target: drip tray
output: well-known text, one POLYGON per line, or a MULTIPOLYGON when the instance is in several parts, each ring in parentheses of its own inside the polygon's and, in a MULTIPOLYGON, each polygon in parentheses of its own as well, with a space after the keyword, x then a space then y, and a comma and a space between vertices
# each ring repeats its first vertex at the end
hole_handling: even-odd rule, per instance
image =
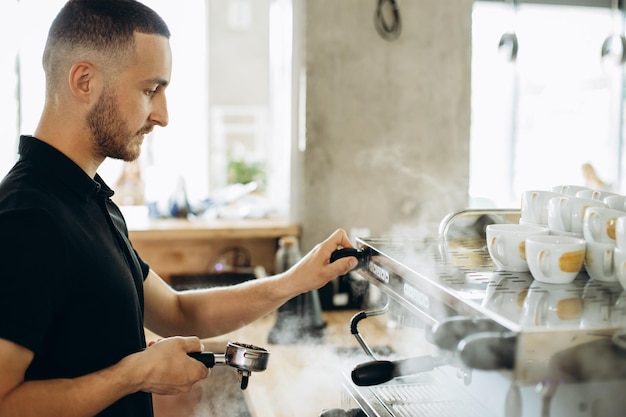
POLYGON ((430 374, 423 374, 418 377, 407 378, 398 383, 390 383, 369 388, 373 395, 387 410, 390 414, 396 417, 430 417, 434 416, 441 417, 484 417, 493 415, 486 408, 475 399, 470 396, 456 383, 442 383, 438 381, 430 374))

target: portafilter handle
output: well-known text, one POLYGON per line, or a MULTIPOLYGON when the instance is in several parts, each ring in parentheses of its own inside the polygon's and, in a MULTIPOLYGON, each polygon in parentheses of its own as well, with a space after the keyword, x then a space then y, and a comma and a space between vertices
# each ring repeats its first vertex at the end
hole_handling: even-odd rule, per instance
POLYGON ((217 365, 227 365, 226 361, 225 354, 222 354, 210 352, 192 352, 187 355, 201 362, 208 368, 211 368, 217 365))
POLYGON ((427 355, 423 356, 392 361, 384 360, 376 360, 359 364, 351 371, 351 380, 358 386, 369 386, 381 384, 389 381, 397 377, 407 376, 421 373, 433 370, 436 367, 443 365, 446 361, 441 358, 427 355))
POLYGON ((373 254, 373 250, 368 247, 364 247, 360 249, 350 248, 344 248, 334 251, 331 255, 330 259, 330 263, 342 258, 350 256, 357 257, 358 263, 355 269, 362 268, 366 268, 367 264, 369 260, 373 254))

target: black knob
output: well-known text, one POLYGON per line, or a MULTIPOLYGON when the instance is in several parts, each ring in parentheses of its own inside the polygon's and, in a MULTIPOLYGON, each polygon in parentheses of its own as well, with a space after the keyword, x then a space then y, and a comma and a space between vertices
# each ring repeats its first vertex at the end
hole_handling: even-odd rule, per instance
POLYGON ((366 268, 367 264, 373 253, 373 249, 366 247, 359 249, 349 248, 345 248, 339 249, 332 253, 330 259, 331 263, 341 258, 352 256, 357 258, 358 262, 356 268, 366 268))

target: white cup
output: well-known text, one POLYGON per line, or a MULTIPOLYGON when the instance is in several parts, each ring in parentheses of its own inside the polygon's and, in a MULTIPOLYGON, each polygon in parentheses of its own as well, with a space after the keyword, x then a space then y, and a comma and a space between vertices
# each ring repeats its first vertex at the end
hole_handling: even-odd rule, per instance
POLYGON ((521 219, 526 223, 530 223, 544 225, 548 225, 548 217, 547 208, 548 202, 552 197, 562 196, 562 194, 550 191, 532 190, 522 192, 521 203, 521 219))
POLYGON ((587 190, 592 190, 588 187, 575 185, 569 185, 565 184, 567 185, 561 185, 555 186, 551 188, 551 191, 563 194, 572 196, 576 196, 576 192, 587 190))
POLYGON ((525 241, 527 237, 538 234, 542 235, 546 235, 550 232, 546 226, 518 224, 491 224, 486 226, 486 238, 488 251, 498 271, 524 272, 530 271, 526 260, 525 247, 525 241))
POLYGON ((548 289, 545 286, 533 284, 530 288, 524 302, 520 323, 524 327, 540 327, 544 328, 567 327, 579 328, 582 317, 583 306, 580 288, 573 284, 568 284, 550 285, 548 289))
POLYGON ((525 219, 520 218, 518 223, 522 225, 542 226, 546 226, 544 225, 535 223, 527 221, 523 220, 525 219))
POLYGON ((615 228, 615 242, 617 247, 623 250, 626 250, 626 213, 620 216, 616 219, 615 228))
POLYGON ((562 284, 571 283, 576 277, 580 271, 583 265, 585 256, 586 244, 585 239, 564 236, 546 235, 534 235, 526 238, 526 253, 529 269, 535 280, 545 283, 558 284, 562 284))
POLYGON ((586 272, 593 280, 605 282, 617 282, 617 277, 615 272, 614 257, 614 253, 615 245, 611 243, 603 243, 587 241, 585 259, 584 263, 586 272))
POLYGON ((620 195, 618 194, 613 192, 597 190, 584 190, 576 192, 576 197, 585 198, 589 198, 598 200, 602 200, 607 197, 616 195, 620 195))
POLYGON ((614 195, 606 197, 603 200, 604 202, 609 208, 626 212, 626 196, 622 195, 614 195))
POLYGON ((568 196, 559 196, 550 199, 547 206, 548 224, 551 231, 564 232, 583 233, 583 223, 585 210, 589 207, 605 207, 604 201, 598 200, 568 196))
POLYGON ((569 232, 562 231, 558 230, 550 229, 549 235, 561 236, 572 237, 577 238, 584 239, 584 237, 583 233, 569 232))
POLYGON ((626 213, 616 210, 606 207, 588 207, 585 211, 583 222, 583 232, 585 240, 589 241, 616 244, 616 219, 626 213))
POLYGON ((615 273, 619 282, 624 290, 626 291, 626 249, 622 249, 617 246, 614 250, 614 259, 615 273))

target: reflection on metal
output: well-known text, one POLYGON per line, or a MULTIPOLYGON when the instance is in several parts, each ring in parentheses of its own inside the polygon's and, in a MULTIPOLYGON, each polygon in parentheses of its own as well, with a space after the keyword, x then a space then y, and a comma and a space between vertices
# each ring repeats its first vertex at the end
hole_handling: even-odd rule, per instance
POLYGON ((520 209, 467 209, 451 213, 442 220, 439 225, 439 238, 447 242, 469 242, 474 240, 478 246, 485 240, 485 229, 488 224, 503 223, 518 223, 521 216, 520 209))

